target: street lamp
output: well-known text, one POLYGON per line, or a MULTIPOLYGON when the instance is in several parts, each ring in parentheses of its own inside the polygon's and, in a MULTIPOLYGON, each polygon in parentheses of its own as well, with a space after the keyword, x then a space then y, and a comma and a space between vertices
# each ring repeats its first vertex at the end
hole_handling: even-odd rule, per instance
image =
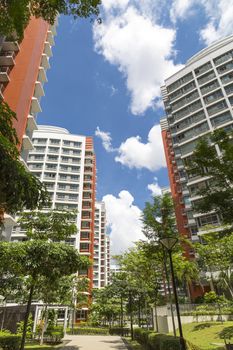
POLYGON ((174 272, 172 257, 172 250, 178 241, 179 240, 175 237, 168 236, 160 239, 159 241, 163 247, 167 250, 169 257, 171 273, 173 289, 175 301, 177 315, 178 325, 180 337, 180 342, 181 348, 182 350, 186 350, 185 339, 184 341, 182 327, 180 316, 180 313, 178 299, 176 287, 174 272))

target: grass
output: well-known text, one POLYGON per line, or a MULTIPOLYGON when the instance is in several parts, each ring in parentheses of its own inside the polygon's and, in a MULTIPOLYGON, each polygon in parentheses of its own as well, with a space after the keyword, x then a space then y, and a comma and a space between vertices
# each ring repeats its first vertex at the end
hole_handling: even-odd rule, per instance
POLYGON ((125 344, 129 345, 129 348, 133 350, 145 350, 143 346, 139 344, 136 340, 133 340, 129 337, 123 337, 123 340, 127 343, 125 344))
POLYGON ((217 322, 204 322, 202 323, 196 323, 186 324, 182 326, 184 335, 184 339, 185 338, 195 345, 201 348, 201 350, 220 350, 225 349, 225 346, 219 344, 224 344, 224 340, 219 338, 218 334, 226 327, 233 326, 233 322, 223 322, 225 323, 217 322), (212 345, 216 343, 218 345, 212 345))
POLYGON ((28 343, 27 345, 26 343, 25 349, 28 350, 44 350, 48 349, 49 350, 53 350, 58 349, 53 346, 47 345, 46 344, 40 345, 37 343, 28 343))

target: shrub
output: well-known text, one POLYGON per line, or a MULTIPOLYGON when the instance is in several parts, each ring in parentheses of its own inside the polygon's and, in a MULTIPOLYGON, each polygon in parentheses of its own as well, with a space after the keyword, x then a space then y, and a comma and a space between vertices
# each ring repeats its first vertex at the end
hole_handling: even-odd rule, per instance
POLYGON ((53 327, 48 327, 44 335, 46 342, 47 342, 51 343, 56 344, 60 343, 63 337, 64 337, 64 333, 63 328, 62 326, 51 326, 53 327))
POLYGON ((67 330, 67 334, 84 335, 108 335, 109 333, 109 329, 107 328, 103 328, 85 327, 75 327, 77 328, 67 330))
POLYGON ((130 334, 130 330, 131 329, 127 328, 122 327, 124 328, 118 327, 111 327, 113 328, 109 328, 109 334, 112 335, 119 335, 128 336, 130 334))
POLYGON ((164 334, 161 334, 145 330, 141 328, 138 328, 134 330, 134 338, 147 349, 154 350, 180 350, 180 342, 179 338, 174 338, 176 337, 164 334))
POLYGON ((11 332, 3 331, 5 332, 0 332, 0 348, 2 348, 4 350, 19 350, 20 346, 21 336, 19 335, 9 333, 11 332))

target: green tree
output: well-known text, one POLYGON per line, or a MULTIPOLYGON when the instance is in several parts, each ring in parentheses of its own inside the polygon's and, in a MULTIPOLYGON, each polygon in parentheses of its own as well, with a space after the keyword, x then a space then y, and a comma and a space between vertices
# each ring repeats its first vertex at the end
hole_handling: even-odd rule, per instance
POLYGON ((207 271, 210 275, 213 287, 215 279, 217 279, 217 282, 229 292, 231 297, 233 297, 233 245, 233 234, 224 235, 220 232, 211 232, 202 236, 202 243, 196 243, 195 247, 197 254, 197 260, 201 270, 207 271))
POLYGON ((0 0, 0 35, 10 36, 13 32, 17 34, 18 38, 22 38, 24 29, 32 15, 38 18, 42 18, 51 24, 53 24, 58 14, 73 15, 74 18, 80 17, 78 18, 97 17, 99 14, 99 7, 102 0, 31 0, 0 0))
POLYGON ((233 147, 232 138, 223 130, 217 130, 207 137, 200 139, 192 156, 188 163, 188 173, 193 174, 191 176, 210 177, 208 180, 204 181, 201 189, 196 193, 202 197, 197 202, 195 208, 198 212, 205 213, 215 211, 220 214, 223 224, 232 225, 233 209, 233 147))
POLYGON ((19 141, 17 137, 16 131, 13 126, 13 122, 16 117, 15 113, 10 110, 9 106, 5 103, 0 103, 0 224, 3 224, 4 216, 4 212, 12 213, 13 214, 24 209, 28 209, 31 210, 48 205, 49 201, 48 194, 43 184, 34 176, 28 171, 19 159, 20 155, 18 149, 19 145, 19 141))
POLYGON ((166 194, 162 196, 154 196, 152 202, 146 202, 143 211, 142 219, 143 225, 143 232, 146 237, 150 240, 156 240, 164 235, 167 236, 173 236, 178 234, 177 232, 174 211, 174 205, 172 200, 169 194, 166 194))
POLYGON ((13 278, 19 276, 21 276, 26 279, 27 292, 27 305, 24 322, 24 326, 22 338, 21 350, 23 350, 24 346, 28 319, 30 313, 30 309, 33 296, 40 290, 45 294, 45 287, 51 288, 51 293, 59 282, 62 277, 70 275, 77 272, 80 267, 83 267, 83 262, 75 248, 64 243, 55 243, 54 241, 64 240, 77 231, 74 224, 70 220, 70 213, 64 212, 52 211, 47 214, 50 220, 46 219, 44 213, 38 212, 34 212, 22 214, 21 220, 23 229, 25 230, 29 240, 25 242, 16 243, 12 242, 2 242, 0 246, 1 257, 0 258, 0 271, 5 275, 7 274, 13 278), (45 283, 42 288, 41 284, 43 280, 45 283), (8 262, 7 264, 4 259, 8 262))

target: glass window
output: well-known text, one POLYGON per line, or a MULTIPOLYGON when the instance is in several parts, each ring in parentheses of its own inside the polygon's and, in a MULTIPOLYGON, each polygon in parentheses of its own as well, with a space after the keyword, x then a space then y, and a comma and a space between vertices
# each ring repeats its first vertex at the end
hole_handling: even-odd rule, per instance
POLYGON ((199 78, 198 79, 199 84, 201 85, 214 78, 215 77, 217 76, 215 75, 214 71, 211 71, 211 72, 199 78))
POLYGON ((228 107, 227 106, 227 105, 225 101, 221 101, 217 103, 212 106, 207 108, 208 113, 210 116, 228 107))
POLYGON ((231 62, 230 62, 217 68, 218 73, 221 74, 222 74, 232 69, 233 69, 233 61, 231 62))
POLYGON ((209 62, 201 66, 196 69, 195 68, 195 73, 197 76, 204 73, 205 72, 211 69, 212 67, 212 66, 211 62, 209 62))
POLYGON ((222 114, 217 116, 218 117, 211 118, 211 123, 213 127, 215 127, 219 125, 223 124, 233 119, 232 118, 230 111, 226 112, 222 114))
POLYGON ((215 65, 218 65, 232 58, 232 54, 233 52, 231 51, 228 52, 223 54, 224 55, 219 56, 216 58, 214 60, 215 65))
POLYGON ((216 80, 212 82, 202 87, 201 86, 201 91, 203 95, 213 90, 218 87, 219 87, 219 84, 217 80, 216 80))
POLYGON ((223 94, 221 90, 217 90, 219 91, 215 91, 214 93, 210 94, 209 95, 204 97, 205 104, 209 104, 212 103, 217 100, 223 97, 223 94))

